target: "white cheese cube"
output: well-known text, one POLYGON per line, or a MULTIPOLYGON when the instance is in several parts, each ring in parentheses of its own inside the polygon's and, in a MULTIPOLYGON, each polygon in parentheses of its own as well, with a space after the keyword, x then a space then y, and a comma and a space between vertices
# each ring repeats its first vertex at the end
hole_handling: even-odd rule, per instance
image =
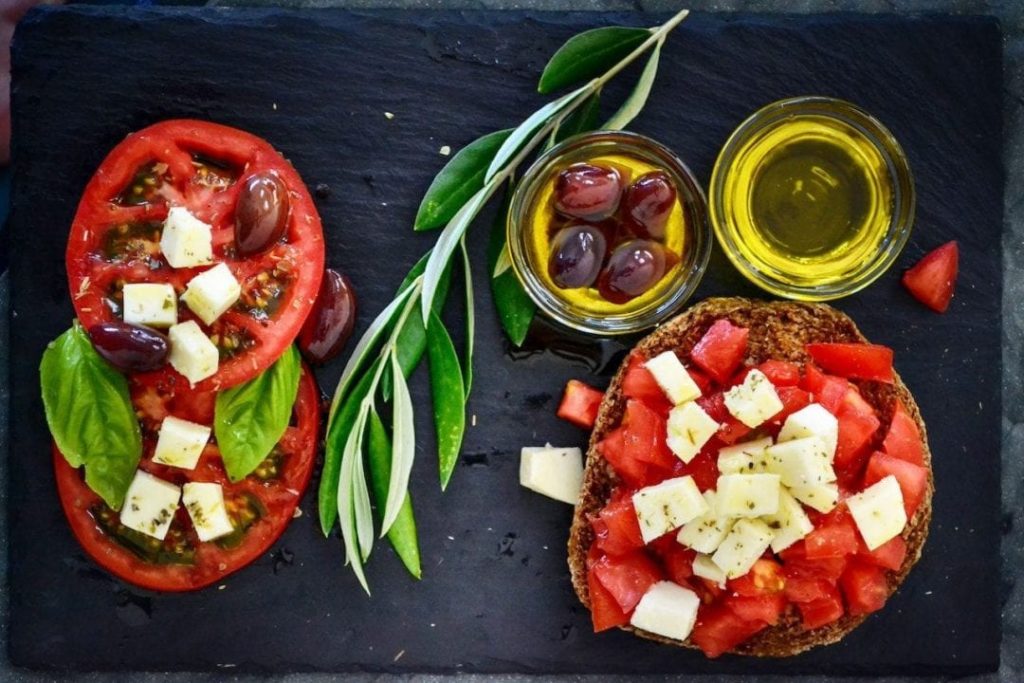
POLYGON ((762 520, 773 530, 774 536, 771 542, 771 548, 776 554, 781 552, 806 536, 814 529, 813 524, 798 501, 788 492, 784 488, 780 490, 778 511, 773 515, 764 516, 762 520))
POLYGON ((195 314, 206 324, 210 325, 226 311, 239 299, 241 292, 241 286, 225 263, 221 263, 216 266, 192 278, 181 298, 195 314))
POLYGON ((681 544, 691 548, 700 553, 708 554, 714 552, 731 529, 734 520, 718 516, 716 504, 716 492, 707 490, 703 495, 708 505, 708 511, 703 515, 683 525, 677 536, 677 541, 681 544))
POLYGON ((165 538, 175 515, 182 490, 177 486, 156 477, 142 470, 138 470, 127 490, 123 507, 120 513, 120 522, 126 527, 160 540, 165 538))
POLYGON ((183 207, 171 207, 164 223, 160 243, 161 250, 168 263, 175 268, 188 268, 213 263, 211 226, 201 221, 183 207))
POLYGON ((170 343, 169 361, 173 368, 186 377, 192 385, 216 373, 219 365, 219 353, 217 348, 201 329, 195 321, 188 321, 171 327, 168 332, 170 343))
POLYGON ((130 283, 123 286, 123 319, 126 323, 156 327, 168 327, 177 324, 177 298, 173 285, 166 283, 130 283))
POLYGON ((645 362, 645 366, 674 405, 679 405, 700 397, 701 391, 677 356, 673 351, 667 351, 645 362))
POLYGON ((631 496, 644 543, 648 543, 700 516, 707 512, 709 507, 692 477, 690 475, 666 480, 656 485, 641 489, 631 496))
POLYGON ((808 437, 776 444, 765 451, 769 459, 769 471, 781 476, 783 484, 788 487, 801 487, 814 486, 834 482, 836 478, 825 444, 818 437, 808 437))
POLYGON ((765 437, 760 439, 721 448, 718 457, 718 467, 721 474, 762 473, 768 471, 768 460, 764 451, 773 444, 770 437, 765 437))
POLYGON ((789 415, 778 435, 778 442, 782 442, 814 436, 822 440, 830 459, 834 458, 838 436, 838 419, 818 403, 813 403, 789 415))
POLYGON ((714 563, 720 567, 730 579, 739 577, 746 574, 769 546, 774 534, 770 528, 762 521, 749 519, 740 519, 734 525, 730 532, 712 556, 714 563))
POLYGON ((630 620, 631 625, 647 632, 682 641, 689 636, 696 622, 700 599, 694 592, 670 581, 659 581, 650 587, 638 603, 630 620))
POLYGON ((823 513, 827 513, 834 509, 838 503, 839 499, 838 486, 835 482, 801 487, 791 487, 788 492, 800 502, 809 507, 823 513))
POLYGON ((897 479, 893 475, 889 475, 861 492, 847 499, 847 504, 863 539, 870 550, 874 550, 901 533, 906 525, 907 520, 902 493, 897 479))
POLYGON ((723 517, 735 518, 740 517, 757 517, 774 514, 778 511, 780 486, 780 476, 776 474, 732 474, 719 476, 716 488, 718 514, 723 517))
POLYGON ((724 402, 730 413, 747 427, 755 428, 782 410, 783 404, 771 382, 764 373, 757 369, 752 369, 747 374, 743 382, 731 388, 724 393, 724 402))
POLYGON ((691 401, 675 407, 670 412, 667 424, 667 437, 666 442, 672 452, 684 463, 689 463, 717 431, 720 425, 712 418, 696 403, 691 401))
POLYGON ((567 448, 556 448, 548 445, 544 447, 524 447, 521 451, 520 474, 520 484, 528 489, 557 500, 574 505, 577 503, 583 478, 583 460, 581 450, 575 447, 567 448))
POLYGON ((714 562, 710 556, 703 554, 698 554, 695 558, 692 564, 692 570, 694 575, 708 580, 716 584, 723 589, 726 585, 726 573, 714 562))
POLYGON ((197 534, 201 541, 210 541, 232 533, 234 529, 225 504, 222 487, 219 483, 196 482, 189 482, 184 485, 182 501, 190 516, 197 534))
POLYGON ((195 468, 211 434, 212 428, 168 415, 162 422, 153 458, 153 462, 165 465, 191 470, 195 468))

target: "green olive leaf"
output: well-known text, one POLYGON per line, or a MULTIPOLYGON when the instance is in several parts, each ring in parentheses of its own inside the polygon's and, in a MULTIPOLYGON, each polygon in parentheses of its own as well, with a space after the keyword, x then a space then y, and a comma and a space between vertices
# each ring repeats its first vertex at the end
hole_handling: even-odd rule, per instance
POLYGON ((594 92, 579 108, 575 110, 566 118, 555 132, 554 140, 556 144, 568 138, 581 133, 592 131, 598 129, 600 118, 600 92, 594 92))
POLYGON ((453 343, 442 321, 435 312, 427 329, 429 366, 438 452, 440 481, 442 490, 446 488, 457 463, 465 428, 465 391, 459 359, 453 343))
MULTIPOLYGON (((521 346, 526 337, 536 312, 536 306, 525 291, 511 268, 507 268, 492 277, 490 281, 492 295, 501 325, 512 344, 517 347, 521 346)), ((492 228, 488 249, 488 271, 494 273, 503 252, 507 252, 505 219, 508 209, 512 192, 510 188, 492 228)))
POLYGON ((406 495, 410 476, 415 457, 415 437, 414 410, 407 383, 399 367, 396 355, 391 353, 393 391, 392 416, 392 433, 394 437, 391 453, 391 469, 386 499, 383 506, 381 535, 384 536, 397 519, 406 495))
POLYGON ((545 94, 598 77, 625 58, 651 36, 651 31, 643 28, 621 27, 613 26, 589 30, 572 37, 551 57, 542 74, 538 86, 538 92, 545 94))
MULTIPOLYGON (((368 439, 368 460, 373 498, 379 505, 386 500, 390 478, 392 445, 383 422, 375 410, 369 414, 368 439)), ((416 529, 416 524, 410 495, 407 492, 396 520, 387 533, 387 538, 409 573, 418 580, 422 577, 421 562, 416 529)))
POLYGON ((473 360, 475 340, 475 299, 472 278, 472 269, 464 235, 460 245, 462 256, 465 293, 466 301, 466 334, 463 365, 462 369, 464 382, 464 400, 468 401, 472 386, 473 378, 473 360))
POLYGON ((83 328, 76 321, 72 327, 47 346, 40 364, 40 377, 44 410, 50 431, 59 450, 70 465, 77 468, 84 465, 86 484, 114 510, 120 509, 142 454, 141 430, 130 398, 128 381, 97 353, 83 328))
POLYGON ((641 112, 647 101, 656 76, 660 58, 660 52, 664 39, 662 38, 653 49, 633 90, 617 111, 602 127, 607 130, 621 130, 631 123, 636 116, 641 112))

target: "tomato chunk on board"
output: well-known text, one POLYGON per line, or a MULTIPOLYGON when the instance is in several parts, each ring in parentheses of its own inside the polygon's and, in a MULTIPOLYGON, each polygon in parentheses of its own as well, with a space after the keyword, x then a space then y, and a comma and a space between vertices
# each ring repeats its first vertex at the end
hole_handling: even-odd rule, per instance
POLYGON ((914 266, 905 273, 902 279, 903 284, 916 299, 936 312, 943 313, 947 310, 953 295, 958 272, 959 251, 957 241, 951 241, 928 253, 914 266))
POLYGON ((725 384, 740 365, 746 353, 749 332, 747 328, 737 327, 727 320, 719 319, 711 326, 691 351, 691 357, 694 362, 720 384, 725 384))
POLYGON ((818 366, 825 371, 842 377, 889 382, 893 381, 893 351, 886 346, 862 343, 811 343, 806 346, 806 350, 818 366))
POLYGON ((928 486, 928 471, 923 467, 893 457, 881 452, 875 452, 869 459, 865 473, 864 484, 865 488, 890 475, 895 476, 900 486, 908 519, 913 517, 924 497, 928 486))
POLYGON ((916 423, 910 416, 901 402, 897 402, 892 420, 883 443, 883 450, 889 455, 919 466, 924 466, 924 445, 916 423))
POLYGON ((850 615, 858 615, 871 613, 883 608, 889 593, 885 572, 880 567, 855 559, 849 565, 840 579, 840 586, 845 597, 850 615))
POLYGON ((557 410, 557 416, 585 429, 593 428, 604 393, 578 380, 572 379, 567 383, 562 400, 557 410))

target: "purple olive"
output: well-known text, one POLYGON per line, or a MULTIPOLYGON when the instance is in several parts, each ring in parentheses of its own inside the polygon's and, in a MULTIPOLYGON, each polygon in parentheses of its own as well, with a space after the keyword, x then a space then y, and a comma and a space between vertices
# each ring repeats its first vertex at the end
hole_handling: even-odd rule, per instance
POLYGON ((244 256, 260 253, 282 238, 287 226, 290 202, 287 189, 277 174, 272 172, 264 172, 249 177, 243 185, 239 193, 235 210, 235 240, 238 252, 244 256))
POLYGON ((592 222, 601 221, 611 216, 618 208, 622 193, 622 180, 618 171, 612 168, 582 163, 578 163, 568 167, 556 177, 554 193, 554 206, 557 211, 566 216, 592 222))
POLYGON ((324 274, 319 292, 313 307, 299 334, 298 341, 300 349, 309 361, 315 364, 321 364, 338 355, 345 345, 352 333, 356 317, 357 304, 354 290, 348 278, 334 270, 326 269, 324 274))
POLYGON ((613 303, 620 304, 625 303, 643 294, 656 284, 665 274, 669 260, 663 246, 656 241, 636 239, 621 243, 612 253, 605 268, 598 279, 598 288, 602 297, 613 303))
POLYGON ((563 289, 587 287, 593 284, 599 274, 607 249, 607 241, 601 230, 596 226, 582 224, 566 227, 559 231, 552 240, 548 269, 550 276, 557 286, 563 289))
POLYGON ((652 171, 637 178, 625 191, 622 203, 623 211, 628 220, 639 227, 644 236, 659 239, 664 237, 666 225, 676 201, 676 190, 670 178, 662 171, 652 171))
POLYGON ((96 324, 89 328, 88 333, 94 347, 100 356, 119 369, 129 372, 143 372, 157 369, 166 363, 169 349, 168 339, 162 334, 146 327, 116 321, 96 324))

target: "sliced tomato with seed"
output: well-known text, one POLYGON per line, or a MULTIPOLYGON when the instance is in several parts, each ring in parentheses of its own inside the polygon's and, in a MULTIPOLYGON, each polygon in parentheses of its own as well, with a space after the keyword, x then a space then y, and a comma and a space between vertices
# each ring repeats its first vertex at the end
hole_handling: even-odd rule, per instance
POLYGON ((226 388, 251 379, 273 363, 298 334, 316 298, 324 267, 324 241, 321 222, 309 193, 293 166, 265 141, 249 133, 214 123, 190 120, 168 120, 129 135, 110 152, 86 186, 71 227, 66 254, 66 265, 72 299, 78 318, 87 329, 96 324, 122 319, 123 286, 130 283, 171 283, 180 296, 191 278, 212 266, 176 269, 170 266, 160 251, 162 226, 170 207, 182 207, 212 227, 214 263, 225 263, 241 285, 240 300, 210 326, 203 325, 184 304, 179 305, 179 321, 196 320, 220 351, 219 371, 197 385, 202 390, 226 388), (258 254, 242 257, 235 242, 235 210, 242 186, 260 173, 275 175, 286 187, 289 212, 283 237, 258 254))

